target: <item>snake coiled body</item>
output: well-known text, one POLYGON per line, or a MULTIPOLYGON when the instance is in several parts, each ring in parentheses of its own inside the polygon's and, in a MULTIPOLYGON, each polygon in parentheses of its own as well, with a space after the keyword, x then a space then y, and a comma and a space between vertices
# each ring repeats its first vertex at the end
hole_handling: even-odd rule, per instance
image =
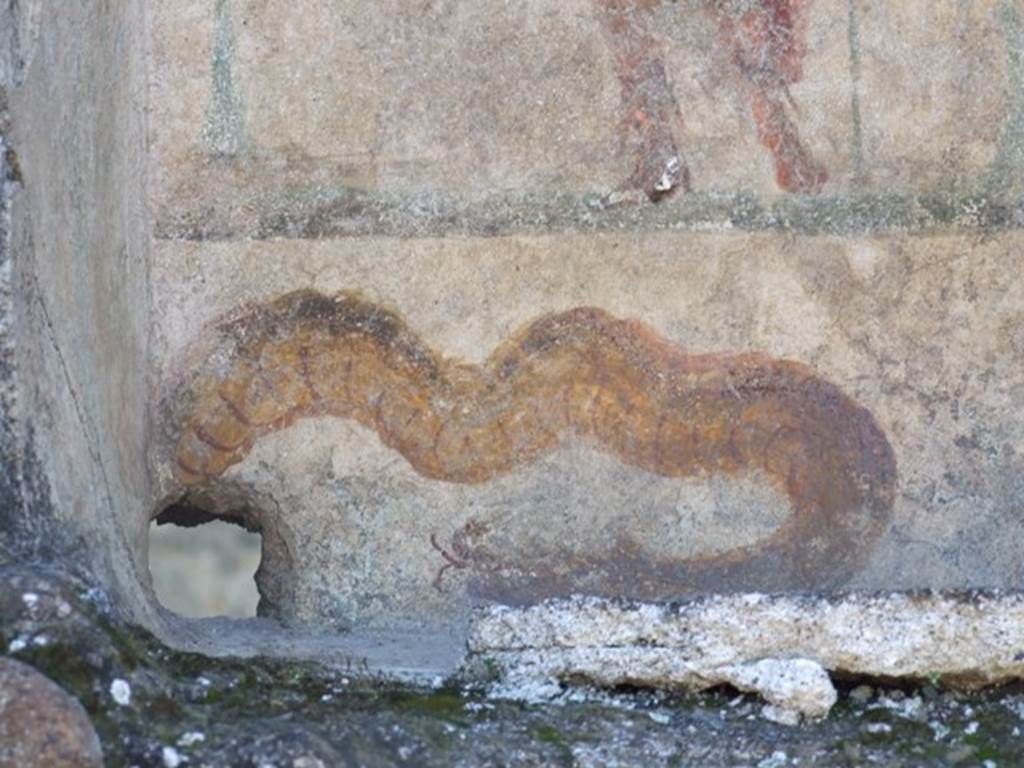
POLYGON ((185 487, 209 483, 242 459, 261 436, 304 418, 326 415, 353 419, 372 430, 424 477, 455 483, 483 483, 527 464, 555 449, 570 434, 610 451, 622 461, 652 473, 674 477, 758 470, 789 497, 792 510, 786 522, 767 540, 715 556, 673 563, 661 579, 684 580, 691 587, 814 588, 847 578, 883 533, 891 516, 896 472, 893 451, 871 414, 806 365, 755 353, 691 355, 638 321, 616 319, 600 309, 580 308, 539 318, 502 343, 479 367, 448 359, 426 346, 398 315, 348 293, 333 297, 304 290, 283 296, 220 328, 228 344, 194 374, 188 386, 188 407, 176 453, 176 477, 185 487))

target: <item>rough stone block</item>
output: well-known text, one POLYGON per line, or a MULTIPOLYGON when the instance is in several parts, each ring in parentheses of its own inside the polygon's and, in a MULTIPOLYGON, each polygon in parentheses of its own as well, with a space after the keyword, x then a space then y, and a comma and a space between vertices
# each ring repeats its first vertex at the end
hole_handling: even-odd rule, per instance
POLYGON ((585 681, 606 687, 638 684, 666 689, 701 690, 724 683, 759 693, 769 702, 765 717, 784 723, 786 713, 816 717, 825 716, 838 699, 828 674, 939 681, 966 689, 1020 678, 1022 669, 1016 639, 1022 618, 1020 594, 956 592, 907 595, 849 595, 830 597, 745 595, 717 596, 668 606, 582 598, 549 602, 524 608, 493 607, 481 612, 469 635, 470 666, 484 662, 496 672, 495 693, 500 696, 534 701, 559 695, 561 683, 585 681))
POLYGON ((97 768, 103 765, 102 752, 97 734, 81 704, 54 683, 28 665, 8 658, 0 658, 0 766, 8 768, 97 768))

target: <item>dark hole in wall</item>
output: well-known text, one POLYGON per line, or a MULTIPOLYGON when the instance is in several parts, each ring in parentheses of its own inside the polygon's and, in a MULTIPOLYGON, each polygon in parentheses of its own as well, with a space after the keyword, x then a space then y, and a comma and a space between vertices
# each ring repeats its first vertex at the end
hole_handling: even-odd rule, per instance
POLYGON ((168 507, 151 521, 149 533, 149 563, 154 591, 162 606, 186 618, 206 618, 220 616, 251 618, 256 616, 260 597, 255 578, 261 562, 263 539, 261 532, 241 514, 218 514, 193 503, 182 501, 168 507))

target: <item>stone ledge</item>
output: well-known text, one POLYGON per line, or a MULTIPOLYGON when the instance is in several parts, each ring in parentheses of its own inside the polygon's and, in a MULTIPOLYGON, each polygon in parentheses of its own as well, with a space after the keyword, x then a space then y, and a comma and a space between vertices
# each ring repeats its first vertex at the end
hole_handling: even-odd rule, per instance
POLYGON ((708 597, 682 603, 661 605, 577 597, 524 608, 492 607, 480 612, 472 626, 469 642, 471 659, 498 673, 495 694, 515 698, 546 698, 563 685, 582 682, 602 687, 637 686, 670 689, 702 690, 724 684, 761 694, 774 708, 765 713, 777 718, 779 708, 812 717, 825 716, 837 698, 826 672, 839 675, 938 682, 952 688, 975 688, 1024 678, 1024 595, 1017 592, 973 591, 929 592, 853 593, 833 596, 748 594, 708 597))

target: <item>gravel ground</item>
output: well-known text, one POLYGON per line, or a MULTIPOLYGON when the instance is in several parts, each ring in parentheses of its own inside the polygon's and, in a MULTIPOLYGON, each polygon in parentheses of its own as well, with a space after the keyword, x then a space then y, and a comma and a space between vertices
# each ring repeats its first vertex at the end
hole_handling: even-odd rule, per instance
POLYGON ((854 680, 841 685, 841 700, 827 719, 787 727, 764 719, 761 700, 723 689, 700 695, 667 695, 643 691, 567 689, 558 700, 538 706, 491 700, 479 686, 448 680, 431 689, 412 688, 360 676, 358 668, 333 669, 261 659, 224 661, 168 650, 146 633, 122 624, 100 593, 61 573, 11 563, 0 567, 0 650, 40 670, 82 701, 100 737, 108 766, 239 766, 293 768, 402 765, 423 766, 571 765, 588 766, 864 766, 1024 766, 1024 689, 1014 687, 974 694, 943 691, 928 683, 903 687, 854 680))

